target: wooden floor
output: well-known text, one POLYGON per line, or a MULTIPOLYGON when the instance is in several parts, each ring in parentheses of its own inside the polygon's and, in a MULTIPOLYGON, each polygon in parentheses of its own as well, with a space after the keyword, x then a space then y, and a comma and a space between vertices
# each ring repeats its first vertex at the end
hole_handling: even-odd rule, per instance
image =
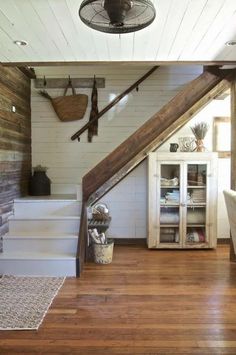
POLYGON ((55 300, 39 331, 0 331, 0 354, 79 354, 84 355, 143 354, 147 355, 160 354, 236 354, 236 264, 229 263, 228 256, 228 246, 222 245, 215 251, 150 251, 141 246, 116 246, 113 264, 107 265, 88 264, 81 279, 68 278, 55 300))

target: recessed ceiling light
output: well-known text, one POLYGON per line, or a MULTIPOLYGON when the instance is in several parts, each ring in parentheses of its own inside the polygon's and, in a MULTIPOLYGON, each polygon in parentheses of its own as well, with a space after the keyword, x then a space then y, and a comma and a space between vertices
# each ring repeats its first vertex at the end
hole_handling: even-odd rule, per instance
POLYGON ((230 40, 232 41, 228 41, 224 44, 227 46, 232 46, 236 45, 236 40, 230 40))
POLYGON ((15 40, 14 43, 15 44, 19 46, 27 46, 28 44, 28 42, 24 40, 15 40))

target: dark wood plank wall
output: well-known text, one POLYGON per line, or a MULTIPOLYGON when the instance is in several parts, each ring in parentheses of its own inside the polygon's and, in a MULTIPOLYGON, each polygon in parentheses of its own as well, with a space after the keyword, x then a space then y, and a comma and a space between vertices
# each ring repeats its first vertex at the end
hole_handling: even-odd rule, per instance
POLYGON ((14 198, 27 194, 27 190, 28 182, 31 170, 31 119, 30 96, 30 79, 17 68, 11 68, 0 66, 0 236, 7 232, 8 226, 8 217, 12 212, 14 198), (15 106, 16 112, 12 112, 12 106, 15 106))

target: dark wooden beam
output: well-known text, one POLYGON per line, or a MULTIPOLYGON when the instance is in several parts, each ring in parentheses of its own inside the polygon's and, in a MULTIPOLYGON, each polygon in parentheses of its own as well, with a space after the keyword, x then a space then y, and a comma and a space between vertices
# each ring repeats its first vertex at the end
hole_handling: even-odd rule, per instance
POLYGON ((103 160, 97 166, 84 176, 83 181, 83 199, 91 203, 94 199, 98 199, 101 194, 108 190, 118 182, 142 160, 145 158, 146 154, 164 142, 166 138, 170 136, 173 132, 177 130, 201 108, 203 104, 214 98, 215 95, 227 88, 228 80, 232 79, 232 72, 219 70, 217 74, 206 71, 197 78, 188 84, 168 103, 157 113, 142 126, 103 160))
POLYGON ((0 62, 4 66, 9 66, 13 67, 20 66, 30 66, 34 67, 53 66, 104 66, 104 65, 108 66, 112 66, 116 65, 121 66, 125 66, 129 65, 133 66, 137 65, 138 66, 142 65, 151 66, 157 65, 162 66, 180 65, 178 66, 195 65, 217 66, 230 65, 236 65, 235 59, 230 61, 98 61, 66 61, 68 62, 63 61, 59 61, 29 62, 0 62))
POLYGON ((30 79, 36 79, 36 77, 34 69, 30 67, 26 66, 17 66, 20 71, 30 79))
MULTIPOLYGON (((231 88, 231 188, 232 190, 236 190, 236 77, 235 75, 233 81, 232 79, 231 88)), ((233 244, 231 235, 230 237, 230 260, 232 261, 236 261, 236 255, 233 244)))
POLYGON ((109 110, 133 90, 136 88, 158 68, 159 67, 155 66, 152 68, 145 74, 127 89, 119 95, 115 97, 115 99, 110 102, 107 106, 100 111, 96 117, 91 120, 86 124, 71 137, 72 140, 78 139, 79 140, 80 135, 84 132, 90 127, 94 125, 97 121, 99 119, 109 110))

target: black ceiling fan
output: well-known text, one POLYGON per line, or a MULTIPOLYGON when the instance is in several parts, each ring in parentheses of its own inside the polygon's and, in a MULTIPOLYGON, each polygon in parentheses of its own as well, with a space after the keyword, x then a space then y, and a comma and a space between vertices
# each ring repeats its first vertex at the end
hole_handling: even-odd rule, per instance
POLYGON ((150 0, 84 0, 81 5, 79 11, 79 16, 84 23, 91 28, 102 32, 115 34, 128 33, 140 30, 148 26, 154 21, 156 14, 155 8, 150 0))

